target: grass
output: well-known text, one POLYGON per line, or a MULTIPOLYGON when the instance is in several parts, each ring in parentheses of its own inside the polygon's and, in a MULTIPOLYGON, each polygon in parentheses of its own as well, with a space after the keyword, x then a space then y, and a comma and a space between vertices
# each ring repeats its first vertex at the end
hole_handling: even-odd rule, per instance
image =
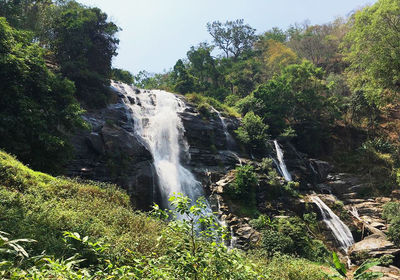
MULTIPOLYGON (((113 185, 87 181, 83 182, 66 178, 56 178, 43 173, 33 171, 11 156, 0 150, 0 230, 8 232, 13 239, 26 238, 37 240, 37 242, 24 244, 31 256, 39 255, 44 251, 58 259, 43 259, 47 265, 29 263, 25 265, 37 265, 27 270, 16 263, 9 263, 7 268, 0 265, 0 278, 9 279, 9 273, 18 273, 13 279, 31 279, 24 276, 29 272, 43 277, 34 279, 77 279, 86 273, 98 273, 99 277, 94 279, 104 279, 101 275, 118 279, 141 279, 131 277, 142 268, 153 269, 154 274, 147 270, 142 273, 151 275, 149 279, 182 279, 180 278, 164 278, 160 275, 173 275, 174 265, 168 260, 175 260, 175 249, 186 251, 188 245, 187 236, 183 236, 169 227, 166 223, 131 208, 128 195, 113 185), (93 240, 111 244, 107 272, 102 267, 82 268, 68 265, 67 257, 71 256, 71 252, 62 240, 64 231, 77 232, 83 236, 88 235, 93 240)), ((280 256, 269 259, 250 251, 247 256, 242 252, 238 252, 237 265, 250 269, 257 275, 255 279, 299 280, 306 279, 314 280, 326 279, 324 271, 328 269, 318 264, 292 257, 280 256)), ((218 265, 229 262, 230 252, 212 256, 218 265)), ((211 248, 216 245, 211 243, 201 245, 211 248)), ((226 274, 222 265, 221 270, 226 274)), ((224 277, 219 279, 229 279, 224 277)))
POLYGON ((66 249, 62 239, 62 235, 64 231, 78 232, 82 235, 87 235, 111 244, 113 255, 122 257, 127 254, 126 249, 134 250, 146 255, 152 253, 161 253, 164 248, 156 248, 158 237, 164 226, 162 222, 148 217, 145 213, 135 212, 131 207, 128 195, 113 185, 90 182, 82 182, 65 178, 56 178, 30 169, 19 162, 12 156, 0 151, 0 230, 6 231, 16 238, 29 238, 37 240, 30 249, 35 253, 39 254, 44 249, 49 254, 61 257, 66 249))

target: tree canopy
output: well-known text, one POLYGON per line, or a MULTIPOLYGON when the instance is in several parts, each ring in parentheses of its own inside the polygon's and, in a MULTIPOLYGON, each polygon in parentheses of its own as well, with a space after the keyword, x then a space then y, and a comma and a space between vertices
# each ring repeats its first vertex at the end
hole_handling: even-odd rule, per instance
POLYGON ((352 27, 346 37, 345 51, 346 59, 350 64, 348 71, 349 82, 353 90, 360 90, 364 92, 369 102, 381 105, 383 100, 382 95, 385 90, 389 91, 398 95, 400 91, 400 22, 399 18, 400 10, 400 0, 381 0, 371 6, 363 9, 355 13, 351 20, 352 27))
POLYGON ((213 38, 213 40, 217 47, 221 49, 225 54, 228 58, 231 54, 234 58, 238 58, 244 51, 251 49, 253 44, 256 39, 255 33, 255 29, 249 25, 245 24, 243 19, 239 19, 234 21, 227 21, 223 23, 216 21, 207 24, 208 31, 213 38))
POLYGON ((40 170, 56 172, 68 158, 71 149, 66 137, 66 132, 71 131, 75 128, 84 125, 79 115, 83 112, 74 96, 75 88, 73 83, 59 75, 52 73, 47 69, 43 55, 45 51, 36 44, 31 43, 31 37, 29 33, 16 30, 9 26, 4 18, 0 18, 0 135, 0 147, 18 156, 23 161, 40 170))

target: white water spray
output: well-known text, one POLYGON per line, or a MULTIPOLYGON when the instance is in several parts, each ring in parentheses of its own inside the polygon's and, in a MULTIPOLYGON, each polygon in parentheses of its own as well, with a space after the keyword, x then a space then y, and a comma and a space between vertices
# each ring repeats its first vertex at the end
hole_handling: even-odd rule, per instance
POLYGON ((183 138, 184 128, 178 113, 183 112, 185 108, 185 104, 173 94, 165 91, 157 90, 148 90, 137 94, 133 88, 124 84, 114 83, 111 85, 119 90, 124 90, 131 100, 135 100, 134 104, 128 104, 132 110, 132 116, 135 122, 135 132, 141 141, 147 146, 153 157, 154 161, 154 165, 160 185, 163 206, 168 207, 169 203, 168 199, 175 193, 181 193, 194 201, 204 195, 201 184, 197 181, 192 173, 181 164, 181 147, 185 143, 183 138))
POLYGON ((284 161, 283 154, 283 152, 277 140, 275 140, 273 141, 275 146, 278 162, 279 163, 278 166, 280 173, 282 174, 286 181, 292 181, 292 177, 288 170, 284 161))
POLYGON ((328 206, 317 196, 314 194, 311 198, 313 202, 317 205, 321 212, 323 220, 332 232, 341 249, 343 249, 347 254, 347 249, 354 243, 354 239, 350 230, 328 206))

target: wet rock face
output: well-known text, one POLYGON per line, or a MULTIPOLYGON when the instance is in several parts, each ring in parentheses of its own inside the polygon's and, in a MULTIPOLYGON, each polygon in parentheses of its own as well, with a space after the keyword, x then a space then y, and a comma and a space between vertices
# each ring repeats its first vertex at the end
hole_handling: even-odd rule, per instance
MULTIPOLYGON (((184 112, 180 113, 181 120, 185 129, 185 139, 189 147, 188 152, 190 155, 190 160, 187 161, 188 165, 193 169, 198 170, 202 169, 215 170, 222 170, 226 167, 234 167, 238 162, 237 156, 227 150, 233 149, 228 145, 222 122, 216 114, 212 114, 209 118, 205 118, 196 110, 192 104, 186 103, 186 108, 184 112)), ((234 130, 238 128, 240 122, 235 118, 223 118, 231 135, 234 135, 234 130)), ((234 147, 234 152, 237 152, 237 147, 234 147)))
POLYGON ((157 186, 153 176, 152 156, 145 146, 139 142, 134 133, 134 124, 131 118, 127 107, 124 102, 129 101, 125 100, 125 96, 117 92, 113 92, 116 103, 110 105, 106 108, 88 111, 84 116, 85 121, 89 124, 90 128, 86 130, 82 129, 74 134, 70 138, 75 150, 75 154, 73 160, 69 162, 65 168, 68 176, 77 176, 86 179, 115 183, 125 189, 131 197, 133 203, 138 209, 148 210, 153 201, 157 201, 154 190, 157 186))
MULTIPOLYGON (((160 203, 156 172, 152 164, 153 159, 151 154, 144 144, 140 142, 135 134, 135 127, 128 104, 138 104, 139 99, 125 94, 121 91, 112 90, 113 103, 106 108, 88 111, 83 117, 91 129, 77 131, 74 135, 70 135, 70 140, 75 150, 75 156, 65 167, 65 175, 87 179, 114 183, 125 189, 131 197, 133 203, 138 209, 149 210, 153 202, 160 203)), ((217 178, 223 176, 227 169, 235 167, 239 160, 237 155, 227 150, 227 140, 221 120, 216 114, 205 120, 192 104, 186 104, 186 109, 180 115, 185 131, 185 139, 181 139, 182 158, 188 167, 195 173, 198 180, 207 186, 209 177, 217 178), (184 151, 186 146, 188 150, 184 151)), ((239 121, 234 118, 224 118, 228 130, 232 132, 239 126, 239 121)), ((136 89, 134 94, 140 94, 144 92, 136 89)), ((185 102, 185 98, 180 98, 185 102)))
POLYGON ((314 190, 314 186, 325 181, 326 181, 328 174, 333 170, 333 166, 329 163, 325 161, 314 159, 309 158, 307 154, 302 153, 295 148, 290 142, 281 141, 280 144, 282 146, 284 153, 284 159, 287 166, 288 170, 291 174, 294 180, 301 182, 300 189, 304 191, 310 190, 314 190))

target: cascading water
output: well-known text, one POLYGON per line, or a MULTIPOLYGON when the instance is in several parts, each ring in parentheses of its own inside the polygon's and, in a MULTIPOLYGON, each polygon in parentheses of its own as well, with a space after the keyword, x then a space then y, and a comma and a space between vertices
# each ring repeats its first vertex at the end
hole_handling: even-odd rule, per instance
POLYGON ((235 141, 231 135, 228 130, 227 125, 220 112, 214 108, 212 107, 211 107, 217 115, 221 123, 225 137, 227 145, 227 149, 230 150, 232 150, 236 144, 235 141))
POLYGON ((154 160, 154 165, 160 185, 162 202, 164 207, 169 207, 169 197, 175 193, 181 193, 194 201, 204 195, 201 184, 197 181, 192 173, 181 164, 181 147, 184 142, 183 136, 184 128, 178 113, 184 110, 185 104, 173 94, 165 91, 157 90, 153 90, 137 93, 134 88, 124 84, 114 83, 111 85, 120 90, 124 90, 130 99, 134 100, 133 104, 126 104, 132 109, 132 116, 135 122, 135 132, 141 140, 148 148, 152 155, 154 160))
POLYGON ((322 215, 323 220, 332 232, 341 249, 343 249, 347 254, 347 249, 354 243, 354 239, 350 230, 328 206, 317 196, 313 195, 311 199, 319 208, 322 215))
POLYGON ((238 161, 240 166, 242 166, 242 161, 236 152, 232 151, 236 146, 236 143, 234 139, 230 133, 229 133, 227 125, 220 112, 213 107, 211 107, 212 109, 217 115, 221 123, 225 137, 226 142, 226 146, 227 150, 226 152, 230 154, 238 161))
POLYGON ((278 165, 277 165, 280 172, 282 174, 286 181, 292 181, 292 177, 288 170, 284 161, 283 154, 283 152, 277 140, 272 141, 274 142, 275 147, 278 161, 278 165))

